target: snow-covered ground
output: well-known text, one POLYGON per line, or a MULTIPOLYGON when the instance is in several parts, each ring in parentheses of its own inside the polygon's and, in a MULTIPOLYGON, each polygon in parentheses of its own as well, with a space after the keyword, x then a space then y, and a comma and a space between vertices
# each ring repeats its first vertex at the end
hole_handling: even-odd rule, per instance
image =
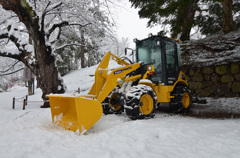
MULTIPOLYGON (((22 110, 22 100, 16 103, 16 108, 12 110, 12 97, 21 98, 27 94, 27 87, 15 87, 4 93, 0 93, 0 128, 0 158, 65 158, 67 157, 76 158, 139 158, 211 158, 215 157, 222 158, 239 158, 240 152, 240 119, 227 119, 223 120, 211 119, 200 119, 178 115, 174 115, 158 112, 153 119, 131 121, 125 114, 117 115, 103 115, 101 119, 88 131, 86 135, 81 136, 77 133, 65 130, 56 126, 52 122, 50 109, 41 109, 41 90, 37 89, 35 95, 29 97, 29 102, 25 110, 22 110)), ((80 87, 83 94, 87 93, 94 80, 94 76, 95 67, 73 71, 64 77, 65 84, 66 84, 70 93, 74 92, 80 87)))

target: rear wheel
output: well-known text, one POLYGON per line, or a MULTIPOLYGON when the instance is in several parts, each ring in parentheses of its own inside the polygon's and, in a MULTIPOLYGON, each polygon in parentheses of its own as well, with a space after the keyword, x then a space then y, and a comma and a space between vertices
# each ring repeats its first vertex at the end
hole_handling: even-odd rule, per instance
POLYGON ((191 98, 189 89, 185 86, 181 85, 180 86, 176 86, 172 92, 171 95, 175 97, 171 99, 170 107, 172 111, 172 112, 177 113, 184 113, 188 112, 191 107, 191 98))
POLYGON ((138 86, 133 86, 126 94, 126 105, 125 107, 126 113, 128 116, 130 118, 134 120, 136 119, 151 118, 155 116, 155 109, 157 101, 156 100, 156 96, 151 87, 144 85, 136 85, 138 86))

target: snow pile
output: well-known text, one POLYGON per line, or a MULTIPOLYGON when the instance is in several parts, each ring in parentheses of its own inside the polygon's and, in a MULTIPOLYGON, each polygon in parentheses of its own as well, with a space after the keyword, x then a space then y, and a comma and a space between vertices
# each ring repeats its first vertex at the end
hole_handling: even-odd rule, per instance
MULTIPOLYGON (((44 109, 38 108, 42 105, 41 98, 41 91, 37 88, 36 94, 28 98, 30 102, 26 105, 26 110, 22 110, 22 101, 16 102, 16 108, 12 110, 12 97, 21 98, 27 94, 27 87, 13 87, 10 92, 0 93, 0 113, 1 117, 0 122, 0 156, 3 158, 41 158, 45 157, 52 158, 80 157, 95 158, 95 157, 102 158, 144 158, 148 157, 155 158, 177 158, 213 157, 224 158, 228 157, 237 158, 240 154, 239 145, 240 147, 240 119, 228 119, 224 120, 204 119, 199 119, 157 112, 155 118, 146 120, 141 120, 131 121, 125 114, 117 115, 103 115, 101 119, 88 131, 86 135, 81 136, 76 132, 67 131, 54 125, 52 121, 50 109, 44 109)), ((73 71, 63 78, 70 92, 75 91, 79 86, 83 92, 87 93, 94 81, 93 77, 96 66, 94 67, 73 71)), ((225 104, 231 104, 233 100, 229 101, 227 99, 225 104)))
POLYGON ((240 32, 230 32, 229 34, 223 35, 219 35, 211 36, 207 38, 199 40, 193 41, 189 41, 185 43, 183 43, 181 47, 182 51, 182 55, 183 65, 192 65, 196 67, 205 66, 224 64, 231 62, 231 63, 240 61, 240 32))

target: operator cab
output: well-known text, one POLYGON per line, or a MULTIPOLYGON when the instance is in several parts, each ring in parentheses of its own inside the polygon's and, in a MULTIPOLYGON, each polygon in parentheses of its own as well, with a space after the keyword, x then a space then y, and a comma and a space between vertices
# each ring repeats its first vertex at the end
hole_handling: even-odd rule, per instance
POLYGON ((140 62, 141 61, 146 65, 154 65, 154 73, 150 79, 151 79, 153 83, 161 83, 164 85, 172 85, 177 81, 179 73, 181 69, 181 58, 180 45, 178 41, 162 36, 151 36, 151 37, 141 40, 135 40, 136 46, 136 62, 140 62))

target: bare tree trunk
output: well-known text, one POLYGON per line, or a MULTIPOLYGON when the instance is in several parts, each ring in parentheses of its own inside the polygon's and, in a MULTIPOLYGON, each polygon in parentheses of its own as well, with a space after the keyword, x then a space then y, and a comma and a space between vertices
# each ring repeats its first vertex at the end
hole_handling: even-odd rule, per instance
POLYGON ((85 66, 84 62, 85 62, 84 58, 85 52, 85 46, 84 48, 85 43, 84 32, 85 31, 81 30, 81 45, 80 49, 81 57, 81 68, 84 68, 85 66))
POLYGON ((233 17, 232 12, 232 4, 233 4, 232 0, 225 0, 222 2, 223 14, 223 23, 222 30, 225 34, 226 33, 233 31, 234 29, 233 17))
MULTIPOLYGON (((12 12, 16 13, 19 19, 26 27, 28 31, 29 35, 33 42, 34 46, 36 50, 37 62, 37 66, 34 67, 38 69, 38 70, 41 83, 40 87, 43 93, 42 95, 42 99, 46 101, 46 94, 55 93, 64 93, 65 89, 63 85, 63 81, 59 78, 58 73, 58 71, 55 64, 55 59, 53 55, 52 56, 52 51, 51 46, 47 45, 45 39, 45 35, 44 28, 40 28, 39 23, 40 19, 26 1, 27 0, 6 0, 8 1, 3 0, 5 1, 0 1, 0 3, 3 7, 4 9, 14 11, 12 12)), ((31 66, 29 64, 24 57, 20 58, 24 64, 29 67, 31 66)), ((45 102, 43 107, 49 107, 49 103, 45 102)), ((36 69, 34 72, 36 76, 36 69)))
POLYGON ((186 2, 186 5, 179 6, 178 9, 176 21, 175 26, 173 26, 173 33, 172 35, 175 39, 180 32, 181 34, 180 40, 185 41, 190 39, 190 34, 194 19, 194 17, 197 7, 196 9, 196 5, 198 1, 199 0, 195 0, 186 2))
POLYGON ((190 5, 187 13, 186 11, 185 14, 186 18, 184 18, 183 23, 182 31, 182 35, 180 39, 183 41, 190 40, 190 34, 194 20, 195 13, 196 11, 196 7, 194 7, 191 5, 190 5))
POLYGON ((176 37, 180 32, 182 33, 180 39, 182 41, 190 40, 190 34, 194 20, 195 13, 197 9, 197 4, 199 0, 190 0, 192 1, 187 0, 190 2, 186 2, 186 5, 180 6, 179 5, 177 16, 176 23, 173 32, 173 37, 177 38, 176 37))

